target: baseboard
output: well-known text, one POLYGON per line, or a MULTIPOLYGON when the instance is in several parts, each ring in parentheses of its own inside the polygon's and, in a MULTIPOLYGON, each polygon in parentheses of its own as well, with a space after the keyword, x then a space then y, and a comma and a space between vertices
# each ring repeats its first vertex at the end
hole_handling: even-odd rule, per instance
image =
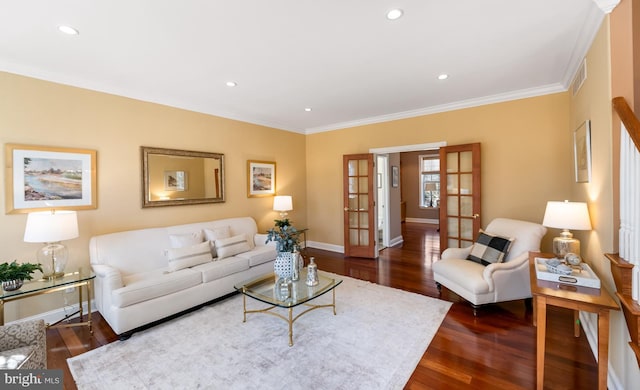
POLYGON ((389 245, 390 247, 404 243, 403 236, 401 235, 396 237, 390 240, 389 245))
POLYGON ((436 219, 416 218, 410 218, 408 217, 404 220, 407 222, 415 223, 428 224, 433 224, 438 225, 440 220, 436 219))
MULTIPOLYGON (((591 313, 587 313, 580 311, 579 317, 582 328, 590 346, 592 353, 596 361, 598 360, 598 334, 597 315, 591 313)), ((624 390, 624 387, 612 365, 608 363, 608 377, 607 379, 608 389, 615 390, 624 390)))
POLYGON ((307 247, 324 250, 339 253, 344 253, 344 246, 342 246, 331 244, 313 241, 308 241, 307 243, 307 247))
MULTIPOLYGON (((75 304, 69 305, 64 308, 57 309, 50 311, 37 314, 33 316, 21 318, 10 322, 6 324, 18 323, 31 320, 44 320, 45 324, 50 324, 55 323, 65 318, 66 313, 76 313, 68 318, 71 319, 79 317, 79 313, 77 313, 79 305, 76 302, 75 304)), ((83 303, 83 313, 85 316, 88 312, 88 305, 85 300, 83 303)), ((92 312, 96 311, 95 307, 92 304, 92 312)))

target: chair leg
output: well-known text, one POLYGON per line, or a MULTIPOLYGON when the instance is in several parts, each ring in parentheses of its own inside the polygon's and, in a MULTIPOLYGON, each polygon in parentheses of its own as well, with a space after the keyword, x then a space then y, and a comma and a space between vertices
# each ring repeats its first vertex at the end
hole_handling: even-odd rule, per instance
POLYGON ((479 305, 471 304, 473 311, 474 318, 475 316, 476 318, 478 314, 478 310, 479 310, 481 306, 479 305))
POLYGON ((526 310, 532 310, 533 308, 533 298, 525 298, 524 302, 526 310))

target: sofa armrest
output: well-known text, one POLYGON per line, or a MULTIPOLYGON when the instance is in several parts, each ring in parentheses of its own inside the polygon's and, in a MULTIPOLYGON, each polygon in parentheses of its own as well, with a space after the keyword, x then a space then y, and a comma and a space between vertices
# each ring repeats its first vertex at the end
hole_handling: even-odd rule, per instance
POLYGON ((100 280, 100 284, 104 287, 113 290, 123 287, 124 285, 120 271, 114 267, 108 265, 102 264, 92 264, 92 268, 96 274, 96 277, 100 280))
POLYGON ((471 245, 470 247, 462 248, 448 248, 444 250, 441 256, 441 259, 466 259, 470 253, 471 251, 471 245))
POLYGON ((266 246, 264 245, 276 246, 276 242, 275 241, 271 241, 267 242, 268 236, 268 234, 257 233, 254 237, 254 242, 256 246, 266 246))
MULTIPOLYGON (((483 271, 483 278, 489 285, 492 292, 496 288, 495 284, 500 282, 503 278, 500 278, 501 275, 508 275, 512 282, 516 280, 513 277, 513 271, 521 267, 524 263, 528 262, 528 252, 525 252, 507 262, 488 264, 483 271), (505 272, 509 272, 509 274, 505 274, 505 272)), ((528 289, 529 284, 528 275, 528 271, 527 273, 526 284, 528 289)))

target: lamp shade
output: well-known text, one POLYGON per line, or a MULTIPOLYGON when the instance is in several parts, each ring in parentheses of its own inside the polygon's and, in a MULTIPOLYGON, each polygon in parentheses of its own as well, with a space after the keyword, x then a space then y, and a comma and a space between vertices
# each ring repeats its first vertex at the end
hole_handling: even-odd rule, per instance
POLYGON ((293 210, 292 203, 292 196, 288 196, 286 195, 284 196, 275 196, 274 199, 273 206, 273 210, 278 211, 284 212, 285 211, 289 211, 293 210))
POLYGON ((542 225, 554 228, 576 230, 591 230, 591 225, 587 205, 585 202, 570 202, 566 200, 564 201, 548 201, 545 212, 542 225))
POLYGON ((24 242, 30 242, 49 243, 72 239, 79 236, 77 220, 77 213, 74 211, 61 210, 63 211, 50 211, 29 213, 27 219, 24 237, 24 242))

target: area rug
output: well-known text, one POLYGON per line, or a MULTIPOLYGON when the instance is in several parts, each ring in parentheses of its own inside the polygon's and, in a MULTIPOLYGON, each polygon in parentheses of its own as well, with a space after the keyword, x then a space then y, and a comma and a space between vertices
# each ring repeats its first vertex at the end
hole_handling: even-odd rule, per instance
MULTIPOLYGON (((134 334, 130 339, 112 343, 67 360, 78 389, 305 389, 402 389, 415 369, 450 307, 452 303, 339 275, 344 282, 336 288, 337 315, 329 308, 317 309, 303 315, 293 325, 294 346, 288 346, 288 324, 281 319, 266 314, 249 314, 246 323, 242 323, 242 297, 237 295, 161 325, 134 334)), ((262 303, 247 298, 248 309, 265 307, 262 303)), ((328 292, 313 303, 330 303, 332 297, 328 292)))

